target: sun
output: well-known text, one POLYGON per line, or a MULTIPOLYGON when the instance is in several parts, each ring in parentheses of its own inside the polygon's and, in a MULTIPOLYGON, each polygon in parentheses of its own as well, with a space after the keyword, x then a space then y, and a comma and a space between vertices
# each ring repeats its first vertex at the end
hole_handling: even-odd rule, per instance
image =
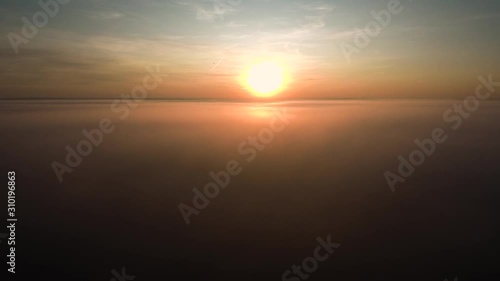
POLYGON ((282 67, 277 63, 273 61, 263 61, 265 62, 260 62, 250 67, 244 76, 243 81, 246 85, 245 85, 255 96, 260 97, 273 97, 284 88, 286 80, 286 76, 284 71, 282 67))

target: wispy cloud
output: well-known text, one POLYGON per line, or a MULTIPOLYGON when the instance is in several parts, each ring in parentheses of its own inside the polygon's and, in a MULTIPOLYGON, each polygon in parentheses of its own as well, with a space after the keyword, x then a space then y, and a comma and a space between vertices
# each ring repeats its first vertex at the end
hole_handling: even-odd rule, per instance
POLYGON ((182 5, 191 7, 196 16, 197 20, 205 22, 213 22, 217 20, 222 20, 225 16, 236 13, 239 7, 231 5, 222 1, 210 0, 212 1, 176 1, 175 4, 182 5))
POLYGON ((96 19, 107 20, 111 20, 123 18, 126 15, 124 14, 119 12, 109 11, 97 11, 89 14, 89 18, 96 19))

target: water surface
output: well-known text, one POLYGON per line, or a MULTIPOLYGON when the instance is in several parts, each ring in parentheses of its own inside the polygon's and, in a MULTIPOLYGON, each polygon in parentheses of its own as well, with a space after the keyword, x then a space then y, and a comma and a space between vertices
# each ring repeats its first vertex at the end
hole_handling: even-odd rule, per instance
POLYGON ((143 280, 280 280, 283 272, 312 254, 318 237, 330 236, 342 246, 310 276, 312 280, 441 280, 459 275, 464 279, 479 280, 498 271, 495 257, 499 251, 498 190, 500 123, 500 102, 484 102, 455 132, 442 116, 456 101, 351 101, 260 104, 205 102, 143 102, 122 120, 106 101, 90 102, 5 102, 0 105, 1 171, 16 170, 18 185, 18 214, 19 266, 74 280, 109 280, 111 268, 127 267, 127 272, 143 280), (415 139, 429 138, 433 130, 439 127, 445 130, 449 138, 403 183, 392 193, 383 175, 387 170, 397 172, 399 154, 405 157, 416 148, 415 139), (231 159, 239 162, 242 170, 218 196, 186 225, 177 206, 181 203, 192 205, 193 188, 201 188, 211 180, 209 172, 223 170, 231 159), (54 160, 64 164, 67 145, 73 148, 84 138, 81 131, 96 129, 103 118, 110 118, 116 128, 70 173, 64 174, 61 184, 51 166, 54 160), (294 115, 283 131, 275 133, 273 139, 248 162, 248 156, 238 152, 239 145, 269 126, 277 110, 294 115))

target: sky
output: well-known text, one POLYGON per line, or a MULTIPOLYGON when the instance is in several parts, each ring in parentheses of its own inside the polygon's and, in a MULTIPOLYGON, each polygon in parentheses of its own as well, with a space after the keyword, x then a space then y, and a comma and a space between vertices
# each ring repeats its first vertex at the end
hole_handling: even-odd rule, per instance
POLYGON ((295 0, 72 0, 65 4, 58 4, 59 8, 32 38, 22 37, 23 16, 33 23, 33 15, 42 10, 37 0, 15 1, 0 0, 0 64, 0 98, 116 98, 140 84, 147 72, 146 67, 159 66, 164 79, 160 86, 149 94, 148 98, 175 98, 246 99, 252 96, 238 80, 243 72, 258 61, 275 59, 289 74, 290 80, 278 97, 285 99, 386 98, 462 98, 474 92, 478 76, 492 74, 500 81, 500 1, 440 0, 401 0, 397 13, 391 13, 391 20, 370 36, 368 45, 357 45, 355 39, 375 17, 370 12, 387 11, 390 0, 333 0, 329 1, 295 0), (346 56, 346 46, 356 47, 356 52, 346 56), (21 38, 23 43, 12 44, 12 38, 21 38))

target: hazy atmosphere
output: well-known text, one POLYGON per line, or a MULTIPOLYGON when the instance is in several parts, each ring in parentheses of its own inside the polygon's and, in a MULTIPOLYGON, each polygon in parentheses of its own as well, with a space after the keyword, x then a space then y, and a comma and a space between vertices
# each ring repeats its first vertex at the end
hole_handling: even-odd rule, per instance
MULTIPOLYGON (((472 90, 479 74, 499 72, 500 56, 499 49, 500 1, 443 0, 402 1, 391 16, 390 24, 382 28, 378 37, 370 39, 369 46, 358 53, 346 45, 356 47, 354 42, 357 29, 363 29, 374 18, 370 12, 387 9, 389 0, 361 1, 338 0, 326 1, 263 0, 204 1, 133 0, 72 0, 60 7, 60 12, 49 21, 28 44, 19 43, 17 55, 10 42, 14 37, 4 36, 0 43, 0 62, 2 66, 0 81, 0 98, 116 98, 129 89, 145 75, 145 66, 160 65, 162 74, 169 77, 149 98, 208 98, 245 99, 251 97, 238 81, 238 77, 254 61, 269 57, 280 60, 293 77, 280 99, 421 97, 440 98, 462 98, 472 90)), ((41 8, 36 1, 2 1, 0 11, 1 33, 22 35, 23 15, 32 22, 32 15, 41 8)))

